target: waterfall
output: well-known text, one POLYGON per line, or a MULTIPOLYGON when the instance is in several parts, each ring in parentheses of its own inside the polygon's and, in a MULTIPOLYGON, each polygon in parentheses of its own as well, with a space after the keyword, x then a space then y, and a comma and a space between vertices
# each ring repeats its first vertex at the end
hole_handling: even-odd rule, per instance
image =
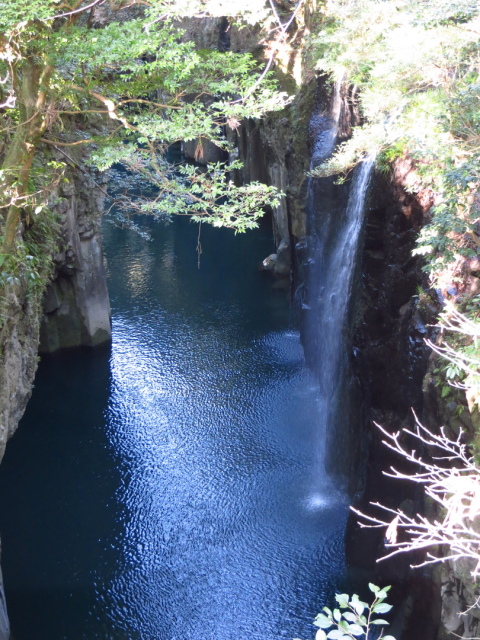
POLYGON ((315 309, 315 316, 312 320, 314 354, 322 388, 327 398, 333 398, 341 372, 341 365, 346 347, 346 323, 354 276, 358 256, 360 232, 362 228, 365 200, 374 160, 368 159, 360 164, 354 174, 346 207, 339 217, 325 223, 323 237, 318 237, 314 250, 309 290, 310 298, 309 308, 315 309))
MULTIPOLYGON (((306 295, 303 300, 304 318, 304 341, 307 360, 315 372, 319 384, 320 400, 320 432, 326 443, 322 456, 329 456, 333 446, 344 442, 350 419, 349 395, 347 391, 349 338, 348 326, 349 312, 359 255, 359 247, 369 181, 375 161, 369 157, 359 164, 352 176, 348 196, 344 187, 334 184, 333 178, 310 179, 308 198, 309 236, 309 257, 306 272, 306 295)), ((315 136, 311 164, 312 168, 328 158, 333 151, 338 133, 341 108, 341 81, 336 83, 329 116, 312 116, 311 130, 315 136)), ((342 451, 343 464, 332 463, 326 466, 330 469, 335 468, 346 474, 350 465, 346 451, 342 451)))
POLYGON ((314 113, 311 118, 309 124, 310 134, 313 139, 313 147, 310 165, 310 169, 313 169, 330 156, 334 149, 338 133, 342 103, 341 89, 342 89, 343 76, 339 76, 335 82, 330 107, 326 114, 320 113, 314 113))

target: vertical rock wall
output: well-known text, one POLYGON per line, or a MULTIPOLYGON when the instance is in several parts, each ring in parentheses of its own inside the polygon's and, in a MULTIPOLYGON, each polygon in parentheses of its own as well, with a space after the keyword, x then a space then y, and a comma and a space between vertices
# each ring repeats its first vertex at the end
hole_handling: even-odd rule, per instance
POLYGON ((276 187, 284 194, 279 204, 272 212, 272 219, 274 239, 277 250, 275 254, 269 257, 268 267, 279 277, 287 280, 290 276, 295 244, 304 242, 306 235, 306 217, 307 173, 310 157, 308 146, 308 126, 309 118, 315 99, 316 83, 313 82, 302 88, 295 102, 288 108, 279 113, 272 114, 259 122, 249 121, 242 124, 236 132, 234 140, 237 146, 239 157, 244 165, 239 178, 245 182, 260 181, 276 187))
MULTIPOLYGON (((37 366, 37 352, 39 329, 39 311, 38 304, 33 300, 29 299, 25 285, 19 284, 14 284, 3 290, 2 310, 3 320, 0 332, 0 462, 3 457, 7 441, 14 433, 22 416, 31 393, 32 384, 37 366)), ((0 569, 0 640, 9 640, 10 632, 2 577, 0 569)))
MULTIPOLYGON (((26 282, 13 282, 2 290, 0 333, 0 462, 3 457, 8 439, 13 435, 23 414, 30 396, 38 361, 38 348, 41 334, 43 351, 52 351, 59 348, 83 345, 92 346, 110 340, 110 309, 101 247, 100 218, 103 205, 103 195, 96 185, 78 174, 61 188, 58 199, 54 205, 60 216, 61 226, 60 252, 55 257, 56 268, 53 282, 48 285, 43 306, 39 294, 32 295, 26 282)), ((9 640, 10 633, 2 579, 0 570, 0 640, 9 640)))
MULTIPOLYGON (((429 353, 424 341, 430 324, 435 321, 437 306, 420 304, 418 289, 423 282, 420 258, 411 258, 416 236, 431 202, 427 193, 414 195, 405 191, 405 186, 415 173, 412 165, 403 160, 389 176, 376 174, 366 218, 362 275, 356 309, 352 359, 360 383, 365 419, 362 431, 358 436, 366 450, 355 506, 365 513, 372 513, 371 502, 378 502, 395 510, 401 503, 404 510, 421 508, 421 495, 406 483, 390 480, 383 474, 391 465, 398 466, 402 464, 382 443, 381 433, 374 427, 374 421, 393 433, 413 424, 412 408, 421 416, 423 405, 422 382, 427 368, 429 353)), ((365 570, 375 584, 393 584, 391 600, 396 618, 396 630, 391 632, 400 640, 434 640, 438 628, 441 605, 429 571, 412 571, 409 566, 413 560, 405 555, 388 561, 377 562, 385 553, 384 530, 359 529, 356 516, 352 516, 348 526, 347 543, 347 558, 352 565, 365 570)))
POLYGON ((101 242, 100 219, 99 213, 103 207, 104 194, 88 176, 75 175, 71 182, 62 184, 57 207, 61 214, 61 230, 60 251, 55 257, 55 273, 46 291, 40 333, 40 352, 52 352, 58 349, 79 346, 95 346, 110 340, 111 333, 110 310, 101 242))

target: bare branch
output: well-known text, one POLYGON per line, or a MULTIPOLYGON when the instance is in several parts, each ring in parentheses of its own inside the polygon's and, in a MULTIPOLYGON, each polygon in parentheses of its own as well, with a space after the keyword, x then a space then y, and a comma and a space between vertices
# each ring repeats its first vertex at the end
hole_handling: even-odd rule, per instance
POLYGON ((68 17, 74 15, 84 12, 98 5, 104 4, 105 0, 95 0, 89 4, 84 7, 77 7, 70 11, 60 14, 54 15, 47 19, 54 20, 58 18, 68 17))
MULTIPOLYGON (((461 430, 455 439, 448 437, 443 426, 436 434, 423 426, 414 412, 415 428, 392 433, 376 423, 383 436, 382 443, 402 458, 415 466, 416 470, 405 472, 392 467, 383 474, 389 477, 423 485, 425 493, 438 507, 436 519, 430 519, 418 513, 409 516, 400 509, 393 509, 378 503, 371 503, 378 513, 371 515, 352 509, 361 519, 360 527, 386 528, 385 543, 387 551, 382 560, 404 552, 419 551, 426 552, 424 559, 413 566, 418 567, 449 560, 469 559, 472 563, 471 573, 474 581, 480 574, 480 469, 465 442, 461 430), (412 439, 419 444, 419 452, 411 446, 412 439)), ((480 324, 464 316, 449 302, 439 325, 443 331, 451 331, 474 340, 480 338, 480 324)), ((447 344, 438 345, 426 341, 435 352, 455 364, 475 381, 480 375, 480 363, 478 357, 467 354, 447 344)))
POLYGON ((56 141, 48 140, 50 139, 41 138, 41 142, 55 146, 66 146, 64 147, 76 146, 82 144, 90 144, 95 141, 91 139, 84 139, 73 142, 65 143, 67 142, 56 141))

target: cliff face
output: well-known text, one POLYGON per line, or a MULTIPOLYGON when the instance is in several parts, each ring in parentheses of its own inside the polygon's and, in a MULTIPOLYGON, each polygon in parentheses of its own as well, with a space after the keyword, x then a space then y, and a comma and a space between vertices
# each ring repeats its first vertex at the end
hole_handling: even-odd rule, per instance
POLYGON ((110 310, 102 252, 99 226, 104 196, 95 185, 87 182, 81 175, 69 175, 70 182, 65 182, 55 200, 54 206, 60 221, 59 253, 54 257, 55 271, 42 300, 42 292, 37 290, 33 294, 26 281, 17 281, 8 285, 3 292, 2 309, 2 322, 0 332, 0 461, 3 456, 7 440, 13 434, 26 407, 37 366, 39 341, 42 351, 53 351, 59 348, 85 345, 92 346, 110 340, 110 310))
MULTIPOLYGON (((4 297, 2 309, 3 321, 0 331, 0 461, 3 457, 7 441, 14 433, 22 416, 31 393, 32 384, 37 366, 37 351, 39 331, 39 310, 37 301, 31 299, 27 294, 26 285, 10 285, 4 292, 4 297)), ((10 632, 3 585, 3 581, 0 569, 0 640, 9 640, 10 632)))
MULTIPOLYGON (((414 196, 409 189, 417 179, 413 164, 407 158, 398 161, 388 175, 375 174, 365 221, 362 271, 354 317, 353 364, 360 386, 365 420, 359 438, 368 443, 355 504, 363 513, 372 513, 371 502, 378 502, 392 509, 422 510, 422 495, 407 483, 391 480, 384 475, 391 465, 402 468, 402 462, 383 445, 381 435, 374 421, 391 433, 413 426, 412 407, 421 418, 424 404, 422 385, 430 354, 424 340, 428 336, 429 325, 435 322, 439 307, 432 299, 426 302, 418 295, 424 282, 421 258, 411 256, 416 237, 427 215, 433 195, 419 186, 414 196)), ((350 563, 368 572, 374 583, 393 586, 390 600, 394 606, 395 624, 392 634, 400 640, 432 640, 436 637, 440 616, 440 596, 430 571, 412 571, 409 566, 414 560, 405 554, 388 561, 377 562, 385 553, 384 538, 385 530, 360 529, 357 516, 352 516, 347 529, 347 558, 350 563)))
MULTIPOLYGON (((370 441, 363 494, 357 505, 364 513, 372 513, 370 502, 378 502, 393 509, 401 508, 407 513, 424 513, 433 519, 432 505, 425 501, 422 491, 407 482, 389 480, 383 473, 392 465, 407 473, 412 471, 400 457, 389 452, 382 443, 381 434, 371 425, 374 420, 392 433, 413 425, 412 407, 422 423, 436 434, 443 425, 449 437, 456 439, 461 429, 470 443, 478 437, 478 410, 459 389, 443 396, 438 372, 444 364, 425 343, 426 338, 435 341, 438 331, 434 328, 443 304, 442 292, 429 288, 429 280, 422 271, 422 259, 411 256, 418 232, 427 221, 436 194, 424 188, 412 162, 404 158, 396 161, 390 177, 377 176, 366 221, 362 282, 354 338, 355 363, 369 417, 362 436, 370 441)), ((411 571, 409 564, 422 562, 422 556, 401 555, 390 561, 375 564, 375 560, 385 554, 382 532, 360 530, 352 517, 349 527, 347 550, 350 561, 372 572, 381 584, 394 584, 393 595, 398 627, 395 637, 407 640, 446 640, 453 637, 468 638, 479 637, 480 613, 478 607, 478 585, 471 579, 472 563, 464 560, 411 571)), ((451 283, 449 290, 469 296, 476 285, 476 262, 467 260, 459 269, 455 286, 451 283)))
MULTIPOLYGON (((30 396, 38 361, 39 341, 43 351, 53 351, 59 348, 86 345, 92 346, 110 340, 110 309, 102 253, 99 227, 103 201, 102 193, 94 184, 86 183, 81 175, 70 175, 70 181, 62 186, 54 207, 59 215, 61 234, 59 241, 60 252, 55 256, 55 273, 42 302, 42 291, 31 292, 27 282, 21 280, 7 285, 2 292, 2 299, 0 331, 0 462, 3 457, 8 439, 13 435, 23 414, 30 396)), ((8 640, 10 632, 0 570, 0 640, 8 640)))
MULTIPOLYGON (((477 563, 471 559, 463 558, 455 561, 449 561, 441 565, 434 574, 436 589, 441 597, 441 616, 437 640, 448 640, 452 638, 475 638, 480 636, 480 611, 479 604, 480 588, 477 580, 473 579, 472 574, 477 563)), ((473 443, 474 450, 478 451, 479 425, 478 398, 473 403, 463 390, 451 388, 446 395, 441 391, 445 389, 445 380, 439 384, 438 372, 445 363, 435 354, 431 352, 428 370, 423 382, 423 390, 425 402, 424 415, 426 425, 434 432, 441 425, 450 439, 455 440, 461 431, 465 442, 473 443)), ((472 283, 476 279, 469 264, 463 264, 463 278, 455 283, 458 289, 463 288, 468 290, 472 283)))
POLYGON ((58 254, 54 258, 55 271, 52 281, 48 284, 43 305, 43 314, 40 329, 40 353, 51 352, 61 348, 80 346, 95 346, 110 340, 111 333, 110 308, 102 250, 100 228, 104 197, 103 193, 90 177, 75 174, 69 183, 62 183, 59 200, 56 207, 61 215, 61 235, 58 254))
POLYGON ((0 366, 0 461, 3 457, 7 440, 12 436, 24 411, 31 392, 31 388, 37 365, 37 352, 39 332, 39 313, 38 302, 27 295, 26 285, 12 285, 5 291, 4 300, 4 321, 0 334, 1 355, 0 366))
POLYGON ((306 173, 309 167, 310 157, 308 145, 308 124, 314 105, 316 90, 316 82, 311 82, 301 89, 294 103, 287 109, 279 113, 275 113, 259 122, 248 121, 242 124, 233 137, 238 149, 238 154, 244 165, 240 176, 241 180, 247 182, 256 180, 265 182, 276 187, 284 193, 279 205, 271 212, 276 253, 268 257, 264 262, 264 267, 270 270, 279 278, 289 282, 294 258, 295 246, 304 242, 307 232, 306 214, 307 182, 306 173))
POLYGON ((2 316, 0 326, 0 461, 3 456, 7 439, 13 434, 22 415, 31 392, 31 388, 37 365, 39 342, 41 351, 50 352, 63 347, 92 346, 110 340, 110 309, 101 244, 100 224, 104 195, 103 187, 86 175, 70 169, 52 201, 52 207, 59 221, 55 241, 58 251, 54 257, 54 271, 44 289, 32 289, 27 280, 18 278, 7 285, 2 293, 2 316))

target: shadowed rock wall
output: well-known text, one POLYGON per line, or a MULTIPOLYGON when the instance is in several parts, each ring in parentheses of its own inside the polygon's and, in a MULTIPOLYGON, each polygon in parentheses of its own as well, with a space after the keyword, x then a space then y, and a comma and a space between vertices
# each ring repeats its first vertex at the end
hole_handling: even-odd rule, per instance
MULTIPOLYGON (((96 185, 80 174, 61 187, 58 200, 54 206, 59 213, 61 229, 60 251, 55 258, 56 267, 53 282, 48 285, 42 308, 37 296, 32 296, 25 282, 12 283, 3 290, 2 321, 0 325, 0 462, 3 457, 8 439, 13 435, 23 414, 30 396, 38 361, 38 349, 41 334, 43 351, 53 351, 60 348, 84 345, 92 346, 110 340, 110 308, 103 261, 99 228, 104 196, 96 185)), ((2 580, 0 570, 0 640, 8 640, 10 633, 2 580)))
POLYGON ((110 308, 103 257, 100 227, 104 195, 89 176, 76 175, 72 182, 62 184, 59 201, 56 206, 61 214, 61 230, 60 251, 55 257, 55 274, 45 293, 40 334, 40 352, 52 352, 58 349, 79 346, 95 346, 110 340, 111 334, 110 308))

